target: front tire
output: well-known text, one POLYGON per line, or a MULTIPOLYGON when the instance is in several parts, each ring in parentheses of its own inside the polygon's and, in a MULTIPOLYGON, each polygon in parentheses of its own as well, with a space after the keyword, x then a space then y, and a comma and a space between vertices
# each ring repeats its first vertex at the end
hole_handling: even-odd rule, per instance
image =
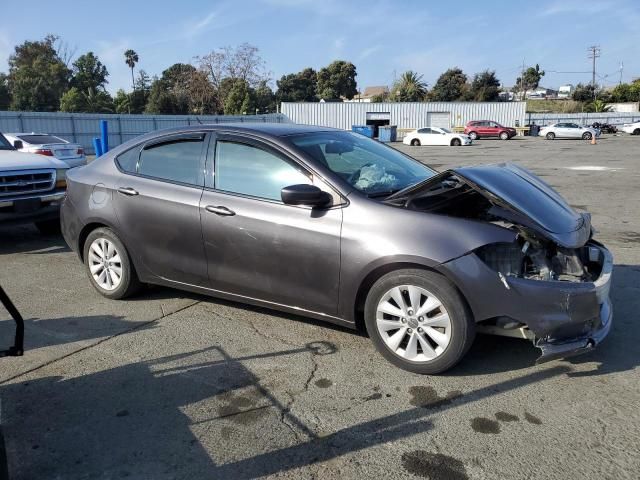
POLYGON ((412 145, 410 146, 420 146, 421 144, 420 140, 416 139, 412 139, 414 140, 411 140, 410 144, 412 145))
POLYGON ((457 138, 454 138, 451 142, 451 146, 461 146, 461 140, 457 138))
POLYGON ((584 134, 583 132, 582 139, 585 140, 591 140, 592 138, 592 134, 589 132, 585 132, 584 134))
POLYGON ((479 137, 477 133, 472 131, 467 135, 473 140, 477 140, 479 137))
POLYGON ((550 132, 546 134, 546 139, 549 140, 554 140, 555 138, 555 134, 552 132, 550 132))
POLYGON ((509 134, 506 132, 502 132, 501 134, 500 132, 499 138, 502 140, 509 140, 509 134))
POLYGON ((640 128, 636 129, 635 129, 632 134, 633 135, 640 135, 640 128))
POLYGON ((140 289, 140 283, 129 255, 124 245, 115 233, 110 228, 98 228, 89 234, 84 245, 84 261, 86 270, 91 283, 98 292, 105 297, 112 299, 123 299, 132 295, 140 289))
POLYGON ((452 368, 466 353, 473 342, 475 335, 475 324, 470 311, 457 289, 443 276, 434 272, 416 269, 403 269, 386 274, 374 284, 368 294, 365 306, 365 324, 370 337, 376 348, 389 362, 405 370, 420 374, 437 374, 452 368))

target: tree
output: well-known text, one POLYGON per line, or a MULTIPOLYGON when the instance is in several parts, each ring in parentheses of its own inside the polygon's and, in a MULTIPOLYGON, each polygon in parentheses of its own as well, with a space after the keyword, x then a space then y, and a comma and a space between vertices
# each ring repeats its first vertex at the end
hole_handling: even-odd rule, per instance
POLYGON ((636 102, 640 101, 640 80, 636 80, 630 84, 624 83, 617 85, 611 92, 611 102, 636 102))
POLYGON ((146 113, 176 114, 186 114, 190 113, 190 86, 193 75, 196 70, 194 66, 187 64, 177 63, 162 72, 162 76, 152 83, 147 104, 145 110, 146 113))
POLYGON ((224 109, 224 114, 229 115, 250 114, 255 112, 255 94, 246 81, 239 79, 235 79, 228 93, 225 98, 224 109))
POLYGON ((396 82, 392 88, 391 97, 394 101, 405 102, 414 102, 423 101, 427 94, 427 84, 423 80, 423 76, 413 71, 409 70, 401 74, 400 78, 396 82))
POLYGON ((9 57, 9 70, 7 85, 12 98, 10 108, 14 110, 49 111, 56 111, 59 107, 60 98, 67 89, 71 72, 59 56, 54 46, 58 37, 49 34, 41 41, 27 41, 15 47, 15 52, 9 57))
POLYGON ((587 106, 588 111, 592 111, 598 113, 611 111, 611 107, 607 104, 607 102, 601 99, 596 99, 587 106))
POLYGON ((447 70, 437 80, 429 95, 431 100, 438 101, 447 102, 459 100, 464 97, 467 90, 467 77, 460 68, 455 67, 447 70))
POLYGON ((538 64, 536 64, 535 67, 530 67, 525 70, 522 76, 516 79, 516 86, 521 93, 523 99, 525 94, 529 90, 535 90, 539 85, 541 79, 545 74, 545 72, 541 70, 538 64))
POLYGON ((596 86, 590 84, 586 85, 579 83, 576 87, 572 95, 572 99, 576 101, 585 102, 590 102, 594 100, 597 96, 598 90, 596 86))
POLYGON ((139 70, 138 76, 135 80, 134 85, 134 90, 129 95, 129 106, 128 104, 129 112, 127 113, 138 114, 143 113, 146 107, 151 87, 151 80, 148 74, 143 70, 139 70))
POLYGON ((81 91, 87 91, 91 89, 95 91, 104 90, 107 81, 108 73, 107 69, 93 52, 89 52, 77 58, 73 65, 71 82, 71 86, 76 88, 81 91))
POLYGON ((317 73, 313 68, 307 68, 297 73, 293 73, 284 75, 276 83, 278 89, 276 95, 278 102, 312 102, 317 101, 316 93, 317 73))
POLYGON ((276 103, 275 98, 276 98, 274 93, 266 81, 260 84, 254 91, 255 97, 255 106, 258 113, 270 113, 276 111, 276 103))
POLYGON ((196 69, 192 76, 189 88, 190 102, 192 113, 201 115, 206 114, 213 114, 218 113, 217 106, 218 103, 215 90, 209 81, 205 72, 196 69))
POLYGON ((60 102, 60 110, 66 112, 91 113, 113 113, 114 109, 114 102, 110 95, 105 90, 97 90, 90 88, 85 91, 81 91, 76 87, 72 87, 62 95, 60 102))
POLYGON ((131 70, 132 86, 135 91, 134 69, 135 65, 139 62, 139 56, 133 49, 129 49, 124 52, 125 62, 131 70))
POLYGON ((3 73, 0 73, 0 110, 7 110, 11 102, 11 98, 8 86, 8 82, 7 75, 3 73))
POLYGON ((319 70, 317 74, 317 94, 320 99, 337 99, 341 97, 352 99, 357 93, 357 86, 355 77, 357 76, 356 67, 350 62, 338 60, 319 70))
POLYGON ((494 71, 485 70, 485 71, 475 74, 470 89, 470 99, 475 101, 484 102, 496 101, 499 99, 500 83, 496 76, 494 71))
POLYGON ((114 112, 121 114, 130 113, 130 95, 126 93, 123 89, 119 89, 116 93, 116 95, 114 98, 114 112))

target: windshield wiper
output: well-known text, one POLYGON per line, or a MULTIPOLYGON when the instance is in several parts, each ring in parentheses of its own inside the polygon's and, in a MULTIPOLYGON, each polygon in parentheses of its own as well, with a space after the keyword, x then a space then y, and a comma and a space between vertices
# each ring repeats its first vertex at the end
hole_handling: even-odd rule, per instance
POLYGON ((367 194, 367 197, 371 198, 375 198, 386 197, 391 195, 401 190, 399 189, 393 189, 395 190, 381 191, 375 192, 367 194))

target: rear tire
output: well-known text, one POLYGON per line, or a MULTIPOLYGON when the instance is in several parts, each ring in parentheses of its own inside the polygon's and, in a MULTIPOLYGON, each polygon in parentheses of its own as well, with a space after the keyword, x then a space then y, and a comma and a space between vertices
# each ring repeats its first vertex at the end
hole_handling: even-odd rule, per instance
POLYGON ((421 144, 420 140, 416 139, 412 139, 414 140, 411 140, 410 144, 412 145, 410 146, 420 146, 421 144))
POLYGON ((592 136, 593 135, 589 132, 585 132, 584 134, 583 132, 582 139, 585 140, 591 140, 592 136))
POLYGON ((36 226, 42 235, 53 235, 61 233, 61 225, 59 219, 53 219, 51 220, 42 221, 38 222, 34 222, 36 226))
POLYGON ((419 374, 437 374, 452 368, 466 353, 475 339, 475 325, 471 312, 458 290, 443 276, 434 272, 416 269, 404 269, 391 272, 383 276, 373 285, 368 294, 365 305, 365 324, 370 337, 376 348, 388 361, 402 369, 419 374))
POLYGON ((472 131, 467 135, 473 140, 477 140, 479 137, 477 133, 472 131))
POLYGON ((451 142, 451 146, 461 146, 461 142, 460 139, 456 138, 454 138, 451 142))
POLYGON ((93 287, 104 297, 112 299, 123 299, 132 295, 140 289, 141 285, 125 246, 114 232, 108 228, 98 228, 90 233, 87 237, 83 248, 84 254, 84 261, 87 274, 93 287))
POLYGON ((506 132, 502 132, 501 134, 500 132, 499 138, 502 140, 509 140, 509 134, 506 132))
POLYGON ((546 139, 549 140, 554 140, 555 138, 555 134, 552 132, 550 132, 546 134, 546 139))

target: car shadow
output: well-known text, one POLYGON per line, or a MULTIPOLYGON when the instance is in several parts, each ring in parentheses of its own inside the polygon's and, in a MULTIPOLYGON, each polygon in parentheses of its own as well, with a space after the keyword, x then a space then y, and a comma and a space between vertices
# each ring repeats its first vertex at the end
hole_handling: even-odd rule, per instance
POLYGON ((35 226, 29 225, 11 226, 0 226, 0 255, 5 254, 25 253, 30 254, 41 254, 70 252, 70 250, 61 234, 56 234, 46 235, 39 232, 35 226))

